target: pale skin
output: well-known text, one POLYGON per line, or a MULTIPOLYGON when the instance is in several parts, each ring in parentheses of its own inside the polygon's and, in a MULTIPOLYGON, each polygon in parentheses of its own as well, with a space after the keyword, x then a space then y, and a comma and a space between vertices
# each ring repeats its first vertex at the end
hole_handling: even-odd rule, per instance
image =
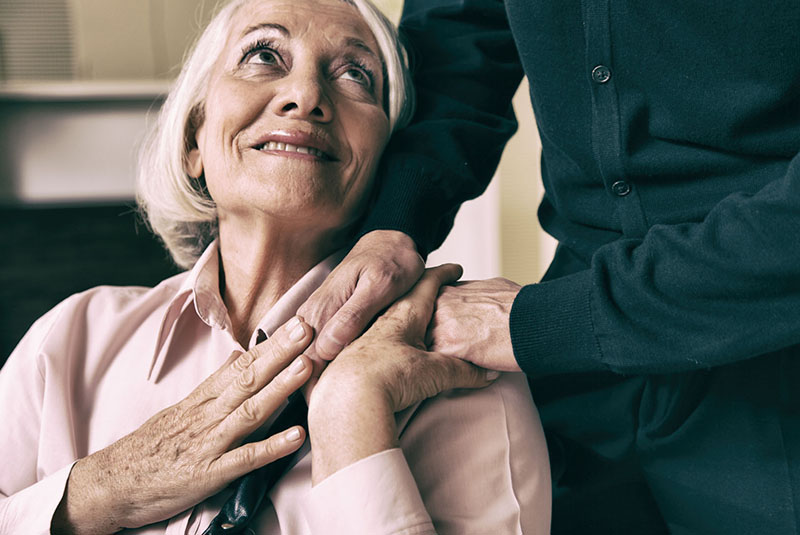
MULTIPOLYGON (((414 258, 419 256, 412 239, 400 231, 373 231, 363 236, 324 283, 300 309, 319 334, 312 349, 322 358, 328 360, 335 358, 339 351, 359 335, 375 314, 412 287, 421 271, 414 258)), ((522 371, 513 355, 509 326, 509 316, 513 302, 521 287, 508 279, 497 278, 483 281, 469 281, 443 287, 438 299, 427 341, 435 351, 470 362, 480 367, 500 371, 522 371)))
POLYGON ((397 433, 393 414, 443 391, 455 388, 475 388, 487 386, 498 374, 427 349, 424 341, 426 329, 433 313, 435 298, 441 286, 457 280, 461 273, 460 265, 447 264, 437 268, 429 269, 411 291, 391 306, 364 334, 342 351, 323 373, 311 397, 309 407, 309 430, 312 446, 312 484, 318 483, 333 473, 365 457, 398 446, 397 433))
MULTIPOLYGON (((259 320, 303 274, 346 242, 348 225, 359 215, 370 188, 376 164, 390 133, 383 105, 383 81, 377 42, 354 7, 339 0, 252 0, 238 11, 209 80, 202 121, 188 133, 195 142, 187 157, 187 174, 204 178, 219 213, 220 291, 229 313, 235 339, 245 348, 259 320), (304 153, 287 149, 286 143, 315 149, 304 153)), ((52 533, 99 534, 143 526, 169 518, 216 493, 237 478, 298 449, 306 436, 299 426, 254 443, 242 444, 243 439, 262 425, 285 400, 312 377, 311 359, 303 354, 311 342, 314 329, 296 316, 260 345, 233 355, 211 376, 182 401, 157 413, 132 434, 76 462, 52 523, 52 533)), ((396 305, 322 376, 310 397, 309 426, 316 452, 311 461, 315 483, 346 465, 396 444, 393 412, 450 387, 483 387, 489 382, 482 369, 424 350, 423 339, 439 285, 458 279, 459 268, 448 266, 429 272, 414 291, 396 305), (371 441, 366 429, 382 429, 371 441), (330 426, 347 408, 349 415, 330 426)), ((405 277, 400 286, 412 286, 422 273, 421 261, 415 251, 401 255, 405 277)))
POLYGON ((311 328, 297 320, 281 328, 270 340, 242 354, 234 353, 223 366, 182 401, 159 412, 138 429, 110 446, 78 461, 70 474, 65 495, 53 519, 51 532, 55 534, 108 534, 124 528, 138 527, 171 517, 224 488, 234 479, 290 453, 301 446, 305 438, 305 431, 298 426, 259 442, 239 446, 244 437, 257 429, 288 396, 306 382, 311 373, 310 361, 304 356, 298 356, 311 340, 311 328))

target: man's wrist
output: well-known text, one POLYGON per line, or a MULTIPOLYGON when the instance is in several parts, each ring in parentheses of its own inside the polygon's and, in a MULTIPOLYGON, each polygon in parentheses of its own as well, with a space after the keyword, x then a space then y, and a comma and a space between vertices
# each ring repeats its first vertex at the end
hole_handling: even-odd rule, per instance
POLYGON ((382 229, 370 231, 362 235, 359 241, 363 240, 367 242, 371 242, 376 241, 382 243, 386 243, 390 242, 398 246, 412 249, 416 252, 419 251, 418 247, 414 240, 407 234, 401 230, 382 229))

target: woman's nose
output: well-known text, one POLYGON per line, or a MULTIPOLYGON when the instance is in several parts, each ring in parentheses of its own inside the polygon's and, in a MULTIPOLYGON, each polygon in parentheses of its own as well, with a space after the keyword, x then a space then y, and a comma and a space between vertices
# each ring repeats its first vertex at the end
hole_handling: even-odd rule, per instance
POLYGON ((307 72, 293 72, 282 79, 271 104, 274 113, 278 115, 321 122, 328 122, 332 117, 332 104, 324 88, 324 84, 315 73, 307 72))

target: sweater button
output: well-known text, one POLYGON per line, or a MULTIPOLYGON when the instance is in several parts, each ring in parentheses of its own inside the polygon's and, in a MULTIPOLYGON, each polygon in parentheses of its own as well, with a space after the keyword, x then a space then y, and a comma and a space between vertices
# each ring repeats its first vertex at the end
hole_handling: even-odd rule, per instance
POLYGON ((597 65, 592 71, 591 76, 594 81, 599 84, 603 84, 609 81, 611 77, 611 71, 607 66, 603 65, 597 65))
POLYGON ((620 180, 615 182, 611 185, 611 189, 614 194, 621 197, 628 195, 631 191, 631 187, 630 184, 623 180, 620 180))

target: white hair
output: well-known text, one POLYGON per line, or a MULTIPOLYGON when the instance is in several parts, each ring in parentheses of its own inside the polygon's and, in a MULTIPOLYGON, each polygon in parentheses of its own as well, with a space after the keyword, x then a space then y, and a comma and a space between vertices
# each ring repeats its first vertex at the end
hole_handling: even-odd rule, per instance
MULTIPOLYGON (((154 124, 141 150, 137 174, 137 202, 150 227, 162 240, 178 266, 188 269, 193 266, 204 250, 218 236, 216 207, 205 188, 204 180, 190 177, 186 170, 187 155, 194 142, 194 130, 202 123, 204 104, 213 68, 223 49, 235 14, 239 8, 250 0, 232 0, 222 6, 195 43, 154 124)), ((384 105, 391 131, 404 126, 409 120, 413 110, 413 88, 410 77, 406 52, 399 40, 396 28, 370 0, 342 0, 357 9, 374 35, 382 57, 384 72, 384 105)))

